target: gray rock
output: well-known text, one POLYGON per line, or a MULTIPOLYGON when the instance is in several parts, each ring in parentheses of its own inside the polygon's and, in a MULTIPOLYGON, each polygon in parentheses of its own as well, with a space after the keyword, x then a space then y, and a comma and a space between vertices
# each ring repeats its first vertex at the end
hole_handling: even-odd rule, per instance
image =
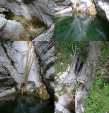
POLYGON ((52 25, 51 26, 48 30, 37 37, 33 40, 34 45, 36 45, 41 42, 44 41, 45 41, 49 42, 51 39, 53 35, 54 31, 54 26, 55 28, 54 24, 52 25))
POLYGON ((40 0, 36 0, 32 1, 29 3, 28 4, 24 3, 23 2, 22 0, 18 1, 9 2, 8 0, 1 0, 0 3, 1 6, 8 9, 9 10, 15 14, 15 15, 20 16, 24 16, 26 19, 31 20, 33 16, 37 17, 46 24, 46 25, 50 27, 50 26, 53 22, 50 15, 52 15, 54 11, 54 8, 50 6, 52 5, 50 4, 53 4, 53 7, 55 3, 53 1, 49 3, 49 1, 47 0, 48 1, 44 0, 46 1, 40 0))
POLYGON ((0 13, 5 12, 9 12, 6 8, 2 7, 0 7, 0 13))
POLYGON ((1 17, 5 18, 5 15, 4 14, 0 14, 0 18, 1 17))
POLYGON ((98 11, 99 15, 108 20, 109 20, 109 1, 107 0, 94 0, 96 7, 98 11))
POLYGON ((13 20, 8 20, 6 25, 4 29, 5 33, 4 36, 4 38, 8 39, 12 38, 12 40, 18 40, 21 38, 19 38, 22 33, 23 33, 24 29, 22 25, 18 22, 13 20))
POLYGON ((56 68, 52 67, 48 70, 47 70, 46 74, 46 78, 49 79, 50 78, 54 78, 55 70, 55 69, 56 68))
POLYGON ((7 20, 5 18, 1 17, 0 18, 0 29, 3 29, 3 25, 4 27, 7 23, 7 20))
POLYGON ((16 40, 20 40, 21 36, 24 31, 24 29, 22 25, 18 22, 14 20, 8 20, 2 17, 0 17, 0 35, 1 39, 7 40, 5 39, 16 40))

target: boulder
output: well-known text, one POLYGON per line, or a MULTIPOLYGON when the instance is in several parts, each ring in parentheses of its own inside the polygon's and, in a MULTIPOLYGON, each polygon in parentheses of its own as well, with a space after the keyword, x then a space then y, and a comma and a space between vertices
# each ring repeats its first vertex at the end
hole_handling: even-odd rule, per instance
POLYGON ((8 39, 13 40, 28 40, 29 38, 25 32, 24 28, 23 28, 22 24, 14 20, 7 20, 6 18, 2 17, 0 17, 0 40, 10 40, 8 39))
POLYGON ((105 19, 107 19, 109 22, 109 1, 107 0, 94 0, 96 7, 97 10, 99 15, 105 19))

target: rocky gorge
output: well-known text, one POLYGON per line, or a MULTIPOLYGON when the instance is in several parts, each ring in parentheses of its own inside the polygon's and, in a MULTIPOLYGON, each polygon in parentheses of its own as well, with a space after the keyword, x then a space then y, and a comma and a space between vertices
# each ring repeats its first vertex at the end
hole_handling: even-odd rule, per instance
MULTIPOLYGON (((27 112, 28 113, 51 113, 53 112, 58 113, 62 112, 63 113, 84 113, 84 100, 87 95, 88 91, 90 88, 92 83, 95 78, 96 67, 99 55, 100 55, 101 39, 97 39, 98 41, 97 43, 94 38, 94 40, 90 39, 87 47, 88 51, 87 58, 79 72, 75 72, 75 66, 81 64, 77 64, 78 57, 78 53, 71 55, 71 62, 63 72, 56 73, 55 69, 55 65, 58 55, 58 51, 56 48, 58 39, 57 41, 54 37, 58 29, 57 27, 57 22, 66 17, 73 17, 74 11, 71 4, 75 4, 75 0, 0 0, 0 61, 0 107, 1 111, 5 113, 9 113, 8 111, 1 109, 8 102, 12 102, 13 107, 13 101, 17 103, 15 106, 16 109, 9 111, 15 113, 27 112), (15 94, 20 92, 23 94, 28 93, 29 97, 16 95, 15 94), (37 97, 30 96, 33 92, 37 97), (47 106, 50 106, 49 111, 46 111, 47 106), (19 97, 16 101, 17 96, 19 97), (26 87, 24 86, 26 82, 26 87), (37 98, 35 102, 35 98, 37 98), (30 100, 28 98, 30 97, 30 100)), ((95 0, 91 1, 81 0, 81 2, 89 4, 93 3, 95 7, 97 12, 93 11, 98 14, 97 15, 103 22, 102 27, 105 23, 106 30, 109 26, 109 2, 106 0, 95 0)), ((85 27, 79 29, 87 28, 87 21, 93 21, 93 13, 89 18, 84 21, 84 18, 80 17, 83 19, 83 23, 85 23, 85 27)), ((105 35, 99 30, 98 30, 99 36, 103 36, 103 42, 105 35)), ((105 40, 108 41, 108 37, 107 33, 105 40)), ((73 26, 77 25, 77 29, 79 25, 75 24, 70 24, 73 26)), ((64 25, 67 26, 67 22, 64 21, 64 25)), ((63 32, 66 30, 62 27, 63 32)), ((84 37, 84 32, 82 32, 82 33, 84 37)), ((76 35, 80 33, 77 32, 76 35)), ((72 28, 75 30, 76 28, 72 28)), ((65 37, 66 31, 64 35, 65 37)), ((7 108, 9 107, 7 104, 7 108)))

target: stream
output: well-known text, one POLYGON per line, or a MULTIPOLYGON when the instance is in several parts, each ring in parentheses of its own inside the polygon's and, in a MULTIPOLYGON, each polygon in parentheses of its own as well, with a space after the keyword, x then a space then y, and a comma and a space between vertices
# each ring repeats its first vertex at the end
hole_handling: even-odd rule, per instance
POLYGON ((54 107, 53 102, 52 102, 49 100, 44 101, 40 100, 40 98, 35 97, 31 95, 27 95, 29 96, 19 96, 14 100, 16 101, 9 101, 4 104, 0 105, 0 113, 54 113, 54 107))

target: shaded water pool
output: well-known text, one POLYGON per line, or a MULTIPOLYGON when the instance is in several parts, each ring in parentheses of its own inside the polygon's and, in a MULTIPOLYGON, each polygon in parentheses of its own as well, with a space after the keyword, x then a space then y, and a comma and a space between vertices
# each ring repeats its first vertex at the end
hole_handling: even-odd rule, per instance
POLYGON ((109 23, 105 20, 99 16, 98 15, 94 18, 90 17, 85 17, 81 15, 82 16, 78 16, 66 17, 56 19, 56 23, 54 37, 56 41, 98 41, 109 40, 109 33, 108 31, 109 27, 109 23))
POLYGON ((53 102, 49 100, 45 101, 41 101, 40 98, 37 98, 33 96, 29 95, 30 96, 18 96, 15 100, 15 101, 6 102, 6 103, 2 105, 0 103, 0 113, 54 113, 54 107, 53 102))

